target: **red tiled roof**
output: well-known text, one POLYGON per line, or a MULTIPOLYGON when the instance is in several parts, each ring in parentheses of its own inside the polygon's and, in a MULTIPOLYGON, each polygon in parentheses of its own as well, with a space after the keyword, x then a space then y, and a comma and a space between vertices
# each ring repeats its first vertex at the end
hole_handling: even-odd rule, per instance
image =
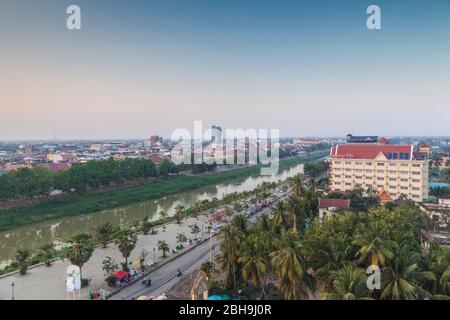
POLYGON ((346 199, 331 199, 325 198, 327 199, 319 199, 319 208, 327 208, 334 207, 344 209, 348 209, 350 206, 350 200, 346 199))
POLYGON ((421 146, 420 144, 420 148, 430 148, 430 146, 426 144, 422 144, 421 146))
POLYGON ((412 146, 408 145, 395 145, 373 144, 342 144, 332 148, 331 151, 331 157, 336 158, 343 158, 366 159, 375 159, 380 152, 384 154, 387 158, 389 152, 400 153, 406 153, 410 154, 412 150, 412 146))

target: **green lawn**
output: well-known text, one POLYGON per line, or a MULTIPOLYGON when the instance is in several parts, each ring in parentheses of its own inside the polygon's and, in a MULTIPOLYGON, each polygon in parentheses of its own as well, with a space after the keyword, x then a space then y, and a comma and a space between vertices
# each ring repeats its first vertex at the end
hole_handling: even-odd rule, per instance
MULTIPOLYGON (((259 175, 260 166, 249 167, 207 174, 200 176, 173 176, 159 179, 147 184, 108 191, 101 193, 88 193, 81 195, 63 196, 46 201, 35 205, 19 207, 12 209, 0 211, 0 231, 11 229, 21 226, 35 223, 47 220, 96 212, 107 209, 119 207, 139 202, 147 201, 164 197, 169 195, 196 189, 204 186, 217 184, 233 180, 239 178, 259 175)), ((294 158, 280 161, 280 170, 302 163, 310 161, 314 161, 324 156, 327 152, 322 152, 299 158, 294 158)))

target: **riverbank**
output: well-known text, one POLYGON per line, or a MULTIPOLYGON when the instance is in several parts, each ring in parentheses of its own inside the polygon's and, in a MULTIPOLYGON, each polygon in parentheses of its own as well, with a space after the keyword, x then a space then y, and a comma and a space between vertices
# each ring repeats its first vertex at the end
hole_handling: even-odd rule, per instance
MULTIPOLYGON (((54 219, 66 217, 83 215, 124 206, 131 204, 162 198, 166 196, 196 189, 204 186, 213 185, 234 180, 235 179, 259 175, 261 166, 248 167, 219 172, 211 173, 199 176, 173 176, 157 180, 148 184, 113 190, 102 193, 87 194, 76 196, 64 196, 31 206, 21 207, 8 210, 0 211, 0 231, 10 230, 18 227, 54 219)), ((328 152, 318 152, 313 154, 284 160, 280 160, 280 170, 299 164, 317 160, 325 156, 328 152)))

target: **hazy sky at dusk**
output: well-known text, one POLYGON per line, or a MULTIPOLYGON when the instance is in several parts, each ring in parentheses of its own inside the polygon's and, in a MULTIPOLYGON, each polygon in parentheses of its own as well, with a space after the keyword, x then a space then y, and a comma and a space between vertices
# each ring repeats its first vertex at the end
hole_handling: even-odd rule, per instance
POLYGON ((174 0, 126 1, 48 0, 0 0, 0 139, 47 139, 52 137, 54 127, 60 139, 85 138, 145 138, 153 134, 168 136, 175 128, 184 127, 192 130, 194 120, 235 128, 279 128, 281 136, 366 134, 383 135, 450 135, 450 0, 352 1, 174 0), (77 3, 82 9, 82 31, 66 30, 66 6, 77 3), (371 4, 379 4, 382 14, 382 31, 371 31, 366 28, 366 7, 371 4))

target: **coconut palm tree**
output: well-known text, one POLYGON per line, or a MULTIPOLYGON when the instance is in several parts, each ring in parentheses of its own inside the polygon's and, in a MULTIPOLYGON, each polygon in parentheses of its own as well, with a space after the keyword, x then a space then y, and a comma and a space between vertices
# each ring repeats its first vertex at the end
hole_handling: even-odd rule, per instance
POLYGON ((162 210, 159 214, 160 220, 163 225, 163 232, 165 231, 166 227, 165 225, 167 221, 168 216, 167 212, 163 211, 162 210))
POLYGON ((222 241, 220 245, 221 253, 220 260, 223 268, 227 274, 227 280, 230 285, 232 283, 235 290, 237 289, 237 284, 238 262, 240 245, 243 240, 243 233, 236 228, 237 227, 230 225, 226 225, 222 230, 221 235, 222 241))
POLYGON ((294 196, 298 198, 299 199, 303 197, 305 193, 303 182, 300 175, 297 175, 291 178, 291 184, 294 196))
POLYGON ((163 241, 159 240, 157 244, 158 248, 158 250, 162 251, 163 255, 162 256, 164 259, 166 256, 166 252, 170 251, 169 250, 169 247, 166 241, 163 241))
POLYGON ((44 262, 47 267, 51 266, 51 261, 54 256, 55 252, 56 252, 54 243, 47 243, 49 244, 44 244, 44 245, 40 247, 38 254, 44 261, 44 262))
POLYGON ((294 232, 297 232, 297 217, 299 214, 300 204, 298 198, 292 195, 288 197, 287 204, 287 210, 289 215, 290 221, 291 219, 290 224, 294 232))
POLYGON ((366 284, 366 279, 364 270, 356 267, 353 263, 347 262, 338 270, 333 272, 332 292, 327 293, 323 294, 325 299, 340 300, 350 300, 371 299, 369 291, 366 284))
POLYGON ((280 201, 276 204, 273 215, 273 220, 276 225, 285 230, 287 229, 288 225, 288 223, 286 215, 286 207, 285 202, 281 201, 280 201))
POLYGON ((429 257, 429 270, 433 271, 435 275, 437 281, 432 284, 434 284, 433 293, 440 295, 450 295, 450 249, 435 243, 433 243, 430 248, 429 257))
POLYGON ((416 251, 408 245, 404 245, 396 249, 393 258, 386 261, 386 265, 382 270, 382 278, 383 282, 381 299, 400 300, 413 300, 428 297, 432 295, 421 287, 421 281, 433 281, 436 279, 434 274, 429 271, 420 271, 418 264, 420 260, 420 253, 416 251))
POLYGON ((343 233, 334 233, 331 235, 325 238, 321 241, 308 241, 308 244, 311 249, 311 256, 315 272, 322 285, 326 288, 333 288, 334 272, 342 268, 344 263, 348 260, 351 240, 350 240, 349 236, 343 233))
POLYGON ((108 222, 107 222, 100 225, 96 228, 95 229, 95 234, 96 240, 97 240, 102 244, 103 248, 107 248, 108 242, 112 239, 114 231, 114 228, 112 224, 108 222))
POLYGON ((182 247, 182 243, 186 242, 187 241, 187 237, 186 237, 185 233, 178 233, 176 236, 176 240, 178 244, 179 244, 181 248, 182 247))
POLYGON ((368 225, 362 227, 357 230, 353 244, 359 248, 356 254, 356 256, 361 264, 365 264, 366 267, 371 265, 384 266, 386 259, 393 257, 393 248, 396 244, 392 241, 386 240, 385 235, 386 229, 377 221, 368 222, 368 225))
POLYGON ((80 277, 83 281, 82 274, 82 268, 85 263, 90 259, 92 255, 94 250, 94 246, 92 242, 92 239, 90 235, 85 233, 78 233, 69 241, 70 245, 65 251, 65 257, 74 265, 78 266, 80 270, 80 277))
POLYGON ((185 213, 185 207, 182 205, 177 205, 175 208, 175 215, 177 223, 177 224, 181 224, 182 220, 183 220, 183 216, 185 213))
POLYGON ((231 224, 237 231, 243 234, 246 234, 248 226, 248 221, 246 217, 242 214, 238 214, 232 219, 231 224))
POLYGON ((237 261, 242 264, 242 278, 256 286, 259 284, 265 299, 267 299, 267 294, 265 289, 266 285, 267 273, 269 261, 264 258, 264 249, 263 245, 260 240, 256 234, 252 234, 247 240, 243 242, 242 250, 240 256, 237 261))
POLYGON ((130 257, 131 253, 135 247, 137 242, 137 236, 132 230, 128 229, 122 229, 118 232, 117 237, 115 243, 125 260, 124 265, 123 263, 122 269, 127 270, 128 270, 128 258, 130 257))
POLYGON ((190 230, 191 228, 191 232, 194 236, 194 239, 197 240, 197 235, 200 231, 200 227, 196 224, 191 224, 193 225, 189 225, 190 230))
POLYGON ((20 270, 20 274, 24 275, 25 274, 26 274, 28 266, 28 261, 27 261, 30 256, 30 252, 26 249, 18 249, 16 252, 15 256, 15 260, 16 262, 19 266, 20 270))
POLYGON ((307 271, 308 267, 305 256, 306 250, 301 244, 295 231, 291 230, 283 233, 282 237, 277 242, 277 249, 270 254, 271 258, 271 262, 274 267, 274 271, 280 280, 279 283, 279 287, 285 299, 308 299, 309 293, 315 290, 315 280, 307 271))

